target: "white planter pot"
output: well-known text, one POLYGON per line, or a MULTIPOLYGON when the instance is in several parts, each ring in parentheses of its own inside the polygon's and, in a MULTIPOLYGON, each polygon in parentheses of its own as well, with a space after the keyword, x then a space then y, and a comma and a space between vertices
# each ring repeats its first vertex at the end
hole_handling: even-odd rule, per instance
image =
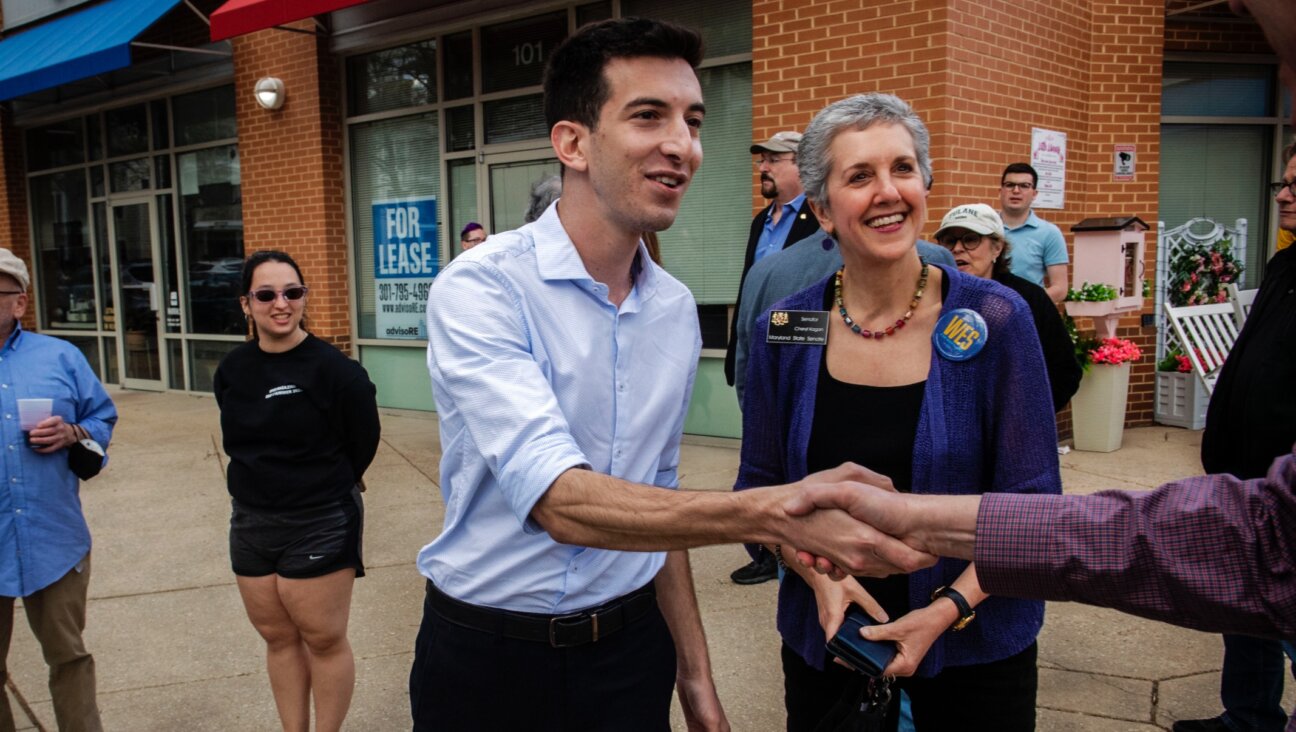
POLYGON ((1159 424, 1180 427, 1193 430, 1204 429, 1209 397, 1201 381, 1195 373, 1165 372, 1156 372, 1154 419, 1159 424))
POLYGON ((1127 362, 1119 365, 1093 364, 1083 376, 1079 389, 1071 401, 1075 449, 1097 452, 1112 452, 1121 448, 1131 365, 1127 362))

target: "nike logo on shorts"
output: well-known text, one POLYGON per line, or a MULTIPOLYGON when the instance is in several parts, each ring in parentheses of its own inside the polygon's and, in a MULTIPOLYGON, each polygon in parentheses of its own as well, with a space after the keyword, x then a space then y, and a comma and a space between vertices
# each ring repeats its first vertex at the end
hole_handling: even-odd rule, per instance
POLYGON ((308 555, 308 559, 312 561, 320 559, 324 557, 324 555, 308 555))

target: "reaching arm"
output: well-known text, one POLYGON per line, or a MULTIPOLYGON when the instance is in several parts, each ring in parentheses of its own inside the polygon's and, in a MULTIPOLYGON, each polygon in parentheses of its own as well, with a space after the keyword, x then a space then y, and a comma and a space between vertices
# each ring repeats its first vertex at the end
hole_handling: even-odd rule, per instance
POLYGON ((629 551, 658 551, 734 542, 787 543, 824 557, 853 573, 878 576, 911 571, 933 564, 934 559, 855 520, 842 511, 817 511, 803 517, 790 517, 782 504, 809 485, 853 480, 857 475, 858 466, 847 465, 808 476, 798 483, 731 493, 715 491, 673 491, 637 484, 587 470, 575 469, 564 471, 537 502, 530 516, 559 543, 629 551))
MULTIPOLYGON (((1149 492, 1112 491, 1082 496, 986 494, 982 496, 921 496, 892 494, 861 485, 836 484, 810 487, 787 505, 794 514, 815 505, 839 507, 922 550, 935 554, 976 560, 980 584, 991 594, 1038 599, 1084 602, 1200 630, 1288 638, 1296 637, 1296 484, 1296 453, 1277 459, 1266 478, 1244 481, 1225 475, 1195 477, 1169 483, 1149 492)), ((825 571, 830 567, 820 559, 816 568, 825 571)))
POLYGON ((671 551, 655 581, 659 607, 673 637, 677 658, 677 690, 689 730, 705 730, 728 731, 729 726, 714 686, 708 649, 698 609, 689 559, 687 551, 671 551))

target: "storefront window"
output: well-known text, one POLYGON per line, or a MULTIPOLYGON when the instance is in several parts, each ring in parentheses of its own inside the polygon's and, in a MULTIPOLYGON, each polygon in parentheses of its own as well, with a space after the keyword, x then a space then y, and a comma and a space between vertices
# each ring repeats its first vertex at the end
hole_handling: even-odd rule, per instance
POLYGON ((1270 113, 1273 97, 1273 66, 1256 64, 1226 64, 1165 62, 1162 83, 1162 116, 1265 116, 1270 113))
POLYGON ((189 344, 191 391, 211 392, 213 388, 213 380, 215 371, 221 360, 241 343, 234 341, 202 341, 190 340, 189 344))
POLYGON ((146 190, 150 187, 150 162, 148 158, 137 159, 112 163, 108 165, 112 193, 118 193, 146 190))
POLYGON ((446 110, 447 128, 447 150, 451 152, 470 150, 475 148, 475 118, 473 105, 467 105, 446 110))
POLYGON ((172 101, 174 113, 177 147, 229 139, 237 137, 234 92, 232 85, 176 96, 172 101))
POLYGON ((487 93, 540 85, 547 57, 567 36, 568 23, 566 10, 486 27, 481 30, 482 56, 481 60, 483 93, 487 93))
POLYGON ((450 225, 447 230, 447 238, 451 239, 452 253, 457 255, 461 250, 458 234, 467 223, 478 219, 478 207, 476 177, 476 164, 473 158, 450 161, 448 165, 450 200, 450 225))
POLYGON ((109 111, 105 113, 109 157, 114 157, 148 152, 149 147, 147 107, 144 103, 109 111))
POLYGON ((436 113, 419 115, 350 126, 353 205, 357 257, 355 270, 358 296, 358 329, 360 338, 376 338, 376 258, 372 211, 374 204, 396 201, 434 201, 441 191, 439 141, 439 132, 436 113))
POLYGON ((82 163, 84 159, 84 138, 81 119, 78 118, 26 131, 26 136, 28 169, 34 171, 82 163))
POLYGON ((349 109, 351 114, 358 115, 432 103, 436 101, 436 41, 426 41, 356 57, 348 60, 349 109))
POLYGON ((33 244, 39 263, 40 320, 42 328, 94 329, 95 325, 92 253, 89 240, 89 215, 86 192, 86 174, 84 168, 32 178, 30 182, 33 244))
POLYGON ((473 95, 473 72, 474 68, 471 30, 444 37, 445 95, 446 100, 464 99, 473 95))
POLYGON ((233 145, 195 151, 177 156, 180 193, 180 227, 188 280, 188 301, 186 305, 190 333, 241 334, 245 332, 244 318, 238 302, 238 284, 244 250, 238 149, 233 145))
POLYGON ((492 144, 528 140, 547 137, 548 129, 545 123, 543 111, 543 94, 537 94, 520 97, 515 97, 483 103, 486 144, 492 144))

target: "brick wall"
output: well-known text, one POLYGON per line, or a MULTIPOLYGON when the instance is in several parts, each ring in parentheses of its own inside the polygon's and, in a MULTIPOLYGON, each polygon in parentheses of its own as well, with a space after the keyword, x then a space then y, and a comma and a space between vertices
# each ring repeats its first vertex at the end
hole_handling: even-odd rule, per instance
POLYGON ((1166 52, 1226 53, 1271 55, 1272 51, 1258 26, 1252 21, 1234 16, 1226 5, 1203 8, 1177 15, 1167 15, 1175 11, 1200 4, 1199 0, 1169 0, 1166 4, 1167 16, 1165 25, 1164 46, 1166 52))
MULTIPOLYGON (((12 123, 8 107, 0 106, 0 247, 10 249, 27 264, 29 272, 34 270, 28 218, 27 189, 23 149, 23 135, 12 123)), ((35 329, 35 302, 33 297, 29 302, 26 315, 22 319, 23 328, 35 329)))
MULTIPOLYGON (((234 39, 235 88, 242 184, 245 251, 274 248, 286 251, 296 259, 311 290, 307 315, 309 328, 315 335, 350 353, 349 296, 350 283, 347 267, 343 181, 340 72, 323 39, 312 34, 269 29, 234 39), (257 80, 268 75, 282 79, 286 88, 286 101, 279 110, 265 110, 256 103, 252 93, 257 80)), ((292 27, 312 31, 312 21, 302 21, 292 27)))
MULTIPOLYGON (((1028 160, 1032 127, 1040 127, 1068 133, 1066 208, 1039 212, 1063 229, 1071 246, 1070 226, 1087 217, 1129 213, 1151 223, 1156 221, 1161 68, 1164 7, 1161 0, 1104 1, 984 0, 973 4, 956 0, 894 0, 860 5, 840 0, 764 0, 753 5, 753 137, 761 140, 779 129, 802 128, 823 105, 850 94, 879 90, 894 93, 912 103, 931 131, 935 180, 925 230, 930 236, 947 210, 958 203, 981 201, 996 206, 1000 171, 1009 161, 1028 160), (1111 181, 1112 145, 1137 144, 1137 180, 1125 184, 1111 181)), ((1135 367, 1127 420, 1130 425, 1151 423, 1154 330, 1140 328, 1137 316, 1124 319, 1119 334, 1145 345, 1149 355, 1135 367)), ((1150 235, 1146 252, 1147 272, 1155 271, 1155 233, 1150 235)), ((753 210, 764 204, 753 175, 753 210)), ((1059 431, 1069 433, 1069 414, 1063 412, 1059 431)))

